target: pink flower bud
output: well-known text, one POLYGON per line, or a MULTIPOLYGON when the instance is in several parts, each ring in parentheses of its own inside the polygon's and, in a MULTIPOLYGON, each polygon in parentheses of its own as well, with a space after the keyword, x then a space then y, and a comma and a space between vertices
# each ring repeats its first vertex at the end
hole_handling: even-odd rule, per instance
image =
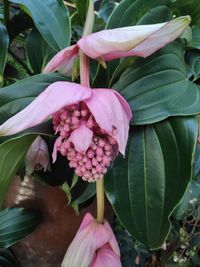
POLYGON ((26 173, 27 175, 31 175, 34 171, 35 170, 40 170, 44 169, 45 172, 48 168, 49 164, 49 153, 47 145, 45 141, 39 136, 34 140, 34 141, 30 147, 26 155, 25 161, 26 165, 26 173))
POLYGON ((89 214, 86 214, 78 231, 74 239, 69 247, 62 263, 62 267, 93 267, 97 266, 114 267, 121 267, 120 257, 120 253, 118 245, 112 230, 110 226, 106 220, 101 224, 97 223, 95 219, 89 214))

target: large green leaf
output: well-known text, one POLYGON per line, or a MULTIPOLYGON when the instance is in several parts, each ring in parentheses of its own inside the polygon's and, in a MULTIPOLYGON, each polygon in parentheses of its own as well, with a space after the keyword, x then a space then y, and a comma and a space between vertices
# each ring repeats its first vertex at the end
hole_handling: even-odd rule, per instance
POLYGON ((3 267, 20 267, 20 265, 16 258, 13 255, 9 250, 10 249, 0 249, 0 266, 3 267))
POLYGON ((153 125, 134 127, 130 134, 129 142, 125 159, 119 157, 114 163, 113 169, 110 171, 105 180, 107 196, 112 204, 116 213, 123 224, 132 236, 152 248, 156 248, 162 245, 168 233, 170 227, 169 216, 182 197, 191 178, 198 128, 196 119, 192 117, 186 118, 172 118, 153 125))
POLYGON ((37 29, 34 28, 28 36, 26 40, 26 52, 27 58, 31 67, 35 74, 40 73, 42 72, 44 67, 55 54, 55 50, 52 49, 47 43, 37 29))
POLYGON ((32 16, 33 19, 36 26, 46 41, 57 51, 58 51, 69 45, 71 32, 70 31, 70 23, 68 9, 64 4, 62 0, 47 0, 43 1, 39 0, 11 0, 11 2, 21 5, 22 9, 27 13, 32 16))
POLYGON ((6 120, 21 110, 25 107, 32 101, 43 91, 51 84, 57 81, 66 80, 66 77, 56 73, 52 74, 42 74, 33 76, 26 79, 18 82, 10 86, 0 89, 0 123, 4 122, 6 120))
MULTIPOLYGON (((38 135, 32 134, 27 134, 27 135, 16 137, 5 142, 0 145, 0 209, 2 206, 3 202, 11 181, 14 175, 15 175, 23 161, 26 153, 32 143, 36 137, 38 135)), ((1 243, 1 239, 0 237, 0 241, 1 243)))
POLYGON ((196 155, 194 165, 193 176, 188 188, 183 198, 180 203, 177 207, 173 215, 178 219, 180 220, 186 217, 193 216, 194 216, 195 212, 198 208, 200 201, 200 154, 200 146, 198 143, 196 151, 196 155))
POLYGON ((0 22, 0 86, 3 80, 3 74, 6 62, 8 48, 9 42, 9 37, 5 26, 0 22))
POLYGON ((38 225, 40 221, 40 217, 37 213, 32 210, 28 210, 21 208, 13 208, 11 209, 7 209, 0 211, 0 247, 1 249, 8 248, 28 235, 33 232, 38 225))
POLYGON ((153 1, 145 0, 124 0, 117 6, 111 15, 108 21, 107 28, 115 28, 129 26, 139 24, 146 24, 155 23, 167 20, 169 19, 169 10, 167 6, 165 5, 170 1, 166 0, 151 0, 153 1))
POLYGON ((178 42, 172 43, 146 59, 139 59, 135 61, 131 67, 127 69, 114 86, 114 88, 122 94, 128 102, 133 112, 133 117, 132 124, 139 125, 153 123, 164 119, 170 116, 181 115, 190 115, 200 113, 200 87, 188 80, 187 73, 187 68, 184 59, 182 45, 178 42))

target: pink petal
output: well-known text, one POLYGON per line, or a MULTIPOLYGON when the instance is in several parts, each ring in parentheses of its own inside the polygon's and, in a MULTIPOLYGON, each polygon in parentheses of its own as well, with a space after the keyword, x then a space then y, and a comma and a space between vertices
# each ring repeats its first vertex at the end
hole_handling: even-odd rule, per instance
POLYGON ((61 147, 62 141, 64 138, 65 137, 59 136, 56 140, 54 144, 53 152, 52 155, 53 163, 56 161, 57 157, 57 153, 59 150, 60 145, 61 147))
POLYGON ((188 16, 184 16, 165 23, 154 24, 150 25, 141 25, 108 30, 101 31, 87 36, 79 40, 77 44, 89 57, 96 59, 100 58, 107 61, 118 58, 130 56, 137 56, 146 57, 150 55, 162 47, 176 39, 187 27, 191 23, 191 18, 188 16))
POLYGON ((46 66, 43 71, 45 73, 58 71, 62 73, 68 75, 66 76, 71 76, 71 73, 73 65, 75 59, 78 55, 79 51, 79 47, 77 45, 73 45, 62 50, 54 56, 51 60, 46 66))
POLYGON ((95 220, 94 220, 83 226, 81 226, 74 239, 68 249, 63 261, 62 266, 63 267, 88 267, 92 261, 93 258, 95 254, 96 250, 104 246, 109 241, 110 237, 110 233, 106 231, 106 230, 102 224, 97 224, 95 220))
POLYGON ((76 151, 81 152, 86 152, 86 151, 89 147, 92 141, 93 133, 85 124, 82 124, 80 127, 72 132, 68 140, 72 142, 73 143, 76 150, 76 151))
POLYGON ((109 231, 111 236, 109 242, 109 244, 112 249, 114 252, 114 253, 120 257, 120 250, 116 239, 112 229, 108 222, 105 219, 104 222, 104 227, 108 233, 109 231))
POLYGON ((125 105, 125 100, 122 101, 122 97, 118 97, 120 96, 114 90, 106 89, 96 89, 92 91, 92 97, 84 101, 88 107, 95 118, 100 127, 103 129, 118 142, 119 150, 124 156, 125 150, 128 138, 129 127, 129 123, 131 116, 131 112, 127 105, 125 105), (116 135, 113 135, 113 127, 117 129, 116 135))
POLYGON ((102 266, 111 267, 119 267, 123 266, 121 264, 120 257, 114 253, 112 249, 109 245, 106 245, 99 249, 90 266, 88 267, 104 267, 102 266))
POLYGON ((29 105, 24 109, 9 119, 4 123, 0 127, 0 135, 11 135, 22 131, 28 128, 32 127, 41 123, 49 118, 53 114, 62 108, 69 105, 74 104, 91 97, 92 90, 90 88, 84 87, 80 85, 75 83, 65 82, 57 82, 52 84, 42 93, 29 105))

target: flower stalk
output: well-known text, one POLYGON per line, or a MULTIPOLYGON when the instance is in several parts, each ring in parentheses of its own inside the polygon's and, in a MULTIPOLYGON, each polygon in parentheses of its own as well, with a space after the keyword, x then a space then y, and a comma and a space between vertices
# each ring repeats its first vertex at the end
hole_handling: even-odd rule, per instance
POLYGON ((101 179, 96 182, 97 201, 97 222, 99 223, 103 223, 104 217, 104 178, 101 179))
MULTIPOLYGON (((85 55, 81 49, 80 52, 80 75, 81 85, 85 86, 90 87, 89 76, 89 58, 85 55)), ((82 37, 84 37, 92 33, 94 22, 94 7, 93 0, 89 0, 89 3, 87 15, 85 24, 82 37)))
MULTIPOLYGON (((97 222, 101 224, 102 222, 103 224, 104 216, 104 178, 102 178, 96 182, 97 205, 97 222)), ((82 50, 80 50, 80 75, 81 85, 85 86, 90 87, 89 76, 89 60, 88 55, 84 54, 82 50)), ((83 37, 84 37, 92 33, 94 22, 94 7, 93 0, 89 0, 89 2, 88 11, 84 28, 83 33, 83 37)))

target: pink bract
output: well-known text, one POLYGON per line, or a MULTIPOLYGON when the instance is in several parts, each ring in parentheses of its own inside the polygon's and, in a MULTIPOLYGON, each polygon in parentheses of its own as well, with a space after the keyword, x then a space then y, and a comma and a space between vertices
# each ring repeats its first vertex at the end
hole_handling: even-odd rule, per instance
POLYGON ((125 156, 125 150, 128 138, 129 127, 129 123, 132 116, 132 113, 128 104, 123 97, 113 90, 104 88, 96 89, 85 87, 75 83, 65 82, 57 82, 51 85, 28 106, 23 110, 12 117, 0 126, 0 135, 9 135, 17 133, 29 128, 37 125, 50 118, 53 118, 53 126, 55 133, 59 135, 54 145, 53 158, 55 162, 58 151, 69 160, 69 166, 75 169, 75 173, 85 180, 90 182, 95 181, 103 177, 111 163, 118 153, 119 150, 125 156))
POLYGON ((106 220, 104 220, 103 224, 98 224, 91 214, 86 214, 80 227, 74 239, 69 247, 62 263, 62 267, 96 267, 105 266, 109 267, 113 266, 117 267, 121 267, 120 258, 120 253, 118 245, 112 230, 110 226, 106 220), (99 265, 101 261, 101 265, 99 265))
POLYGON ((147 57, 174 40, 183 33, 183 31, 187 28, 191 21, 190 16, 183 16, 167 22, 148 25, 141 25, 105 30, 91 34, 80 39, 76 45, 61 50, 48 64, 45 68, 43 72, 60 71, 68 75, 70 74, 74 59, 78 56, 79 48, 89 57, 94 59, 108 61, 119 58, 134 56, 147 57))

